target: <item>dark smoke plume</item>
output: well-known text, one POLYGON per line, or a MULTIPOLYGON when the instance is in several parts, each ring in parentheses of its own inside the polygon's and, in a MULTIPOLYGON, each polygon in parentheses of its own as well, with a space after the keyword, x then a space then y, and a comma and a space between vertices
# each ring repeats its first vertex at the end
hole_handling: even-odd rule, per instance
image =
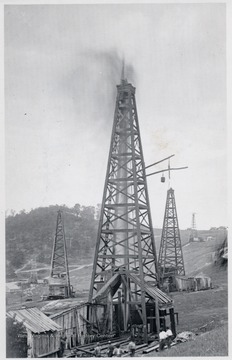
POLYGON ((133 67, 127 60, 124 56, 120 56, 116 49, 111 49, 113 50, 103 51, 87 50, 83 55, 88 58, 99 63, 102 67, 102 71, 105 72, 109 82, 114 86, 120 83, 123 64, 124 61, 124 71, 125 77, 129 82, 134 83, 136 79, 135 78, 135 72, 133 67))

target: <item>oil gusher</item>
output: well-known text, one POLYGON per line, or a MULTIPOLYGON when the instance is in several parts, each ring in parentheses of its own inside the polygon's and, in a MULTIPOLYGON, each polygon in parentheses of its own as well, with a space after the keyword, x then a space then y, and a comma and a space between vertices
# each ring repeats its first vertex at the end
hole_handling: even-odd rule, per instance
POLYGON ((99 330, 104 333, 116 331, 120 333, 135 330, 140 327, 145 342, 147 342, 149 332, 158 331, 160 324, 160 307, 173 309, 172 300, 158 288, 159 283, 156 251, 151 216, 142 146, 139 127, 135 96, 135 87, 128 83, 124 76, 124 66, 123 68, 121 82, 117 87, 117 94, 113 126, 100 217, 89 297, 89 306, 88 317, 89 323, 93 323, 93 318, 98 318, 99 330), (104 312, 101 313, 96 304, 104 304, 104 312))

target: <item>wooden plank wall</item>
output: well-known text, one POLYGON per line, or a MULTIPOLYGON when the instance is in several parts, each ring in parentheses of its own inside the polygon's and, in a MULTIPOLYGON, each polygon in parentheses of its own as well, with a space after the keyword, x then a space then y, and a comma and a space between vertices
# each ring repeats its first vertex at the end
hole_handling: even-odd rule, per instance
POLYGON ((77 315, 77 310, 74 308, 69 311, 52 318, 55 322, 61 326, 67 339, 66 342, 66 348, 70 349, 78 344, 79 330, 79 323, 77 315))
POLYGON ((34 334, 32 333, 28 334, 28 342, 31 347, 31 348, 28 353, 29 357, 42 357, 44 354, 44 358, 48 353, 50 355, 47 357, 56 357, 56 355, 60 348, 60 332, 55 331, 57 332, 49 332, 38 334, 34 334))
MULTIPOLYGON (((87 332, 87 322, 84 320, 87 319, 87 305, 84 306, 70 309, 70 310, 61 314, 57 314, 57 316, 52 316, 52 320, 53 320, 62 327, 63 330, 67 339, 66 342, 66 349, 70 349, 78 345, 81 345, 85 343, 88 343, 95 340, 95 335, 90 336, 87 332)), ((97 318, 101 314, 102 317, 103 308, 102 307, 96 309, 97 318)))

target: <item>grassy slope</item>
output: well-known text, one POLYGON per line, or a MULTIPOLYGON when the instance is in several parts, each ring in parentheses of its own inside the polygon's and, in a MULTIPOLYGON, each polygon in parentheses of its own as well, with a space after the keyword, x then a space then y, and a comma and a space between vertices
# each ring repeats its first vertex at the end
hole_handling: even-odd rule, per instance
POLYGON ((223 239, 216 238, 212 241, 197 243, 191 243, 183 246, 183 253, 186 271, 186 275, 193 275, 199 273, 203 273, 211 277, 214 289, 196 292, 190 292, 170 293, 169 295, 173 298, 175 310, 179 315, 179 325, 177 325, 177 332, 188 331, 192 331, 199 334, 195 341, 192 341, 175 346, 160 353, 153 352, 147 355, 148 357, 159 356, 224 356, 228 355, 228 279, 227 268, 212 265, 212 253, 223 239))
MULTIPOLYGON (((201 331, 200 327, 206 326, 206 329, 210 329, 227 322, 228 314, 227 292, 227 288, 223 286, 219 286, 214 289, 196 292, 185 293, 185 292, 180 293, 176 293, 170 296, 174 297, 175 311, 179 313, 179 324, 177 327, 178 332, 186 330, 187 331, 201 331)), ((224 274, 226 277, 226 272, 224 274)))
POLYGON ((216 249, 219 244, 223 242, 222 241, 221 239, 216 239, 213 241, 188 243, 183 246, 183 252, 184 260, 186 275, 194 275, 202 271, 205 273, 206 272, 207 272, 209 276, 211 270, 206 269, 212 262, 212 254, 216 249))
POLYGON ((180 320, 179 331, 188 330, 196 331, 202 326, 211 322, 211 326, 215 327, 227 321, 228 315, 228 289, 227 268, 216 266, 212 264, 212 253, 218 245, 220 240, 214 239, 216 240, 200 243, 191 243, 183 247, 183 253, 186 271, 186 275, 201 273, 205 274, 211 277, 214 289, 197 292, 185 293, 176 293, 173 295, 175 306, 175 311, 179 312, 180 320))
POLYGON ((224 356, 228 355, 228 333, 227 326, 225 325, 223 326, 201 335, 197 337, 195 341, 191 341, 184 343, 182 343, 165 350, 162 352, 146 354, 146 357, 161 356, 161 357, 186 356, 224 356))
POLYGON ((191 331, 198 335, 195 341, 191 341, 175 346, 160 353, 152 352, 146 355, 150 357, 157 356, 228 356, 228 306, 227 269, 218 268, 211 265, 203 269, 205 274, 207 272, 213 278, 214 289, 196 292, 171 293, 170 295, 174 300, 175 312, 178 312, 179 316, 179 323, 177 326, 177 333, 184 331, 191 331))

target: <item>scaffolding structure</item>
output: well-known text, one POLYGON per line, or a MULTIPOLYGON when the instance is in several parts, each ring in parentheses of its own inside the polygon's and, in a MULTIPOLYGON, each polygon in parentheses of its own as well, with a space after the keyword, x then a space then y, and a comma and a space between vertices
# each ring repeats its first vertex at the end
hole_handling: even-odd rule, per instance
POLYGON ((59 298, 68 298, 72 296, 72 291, 70 282, 67 253, 63 219, 61 210, 59 210, 57 215, 56 230, 53 246, 52 256, 51 263, 51 269, 49 281, 49 297, 54 299, 59 298))
POLYGON ((165 281, 172 281, 171 278, 176 275, 185 275, 185 271, 184 264, 181 241, 180 233, 177 214, 174 190, 170 187, 167 192, 167 197, 164 218, 161 239, 158 262, 160 274, 160 283, 163 285, 165 281))

